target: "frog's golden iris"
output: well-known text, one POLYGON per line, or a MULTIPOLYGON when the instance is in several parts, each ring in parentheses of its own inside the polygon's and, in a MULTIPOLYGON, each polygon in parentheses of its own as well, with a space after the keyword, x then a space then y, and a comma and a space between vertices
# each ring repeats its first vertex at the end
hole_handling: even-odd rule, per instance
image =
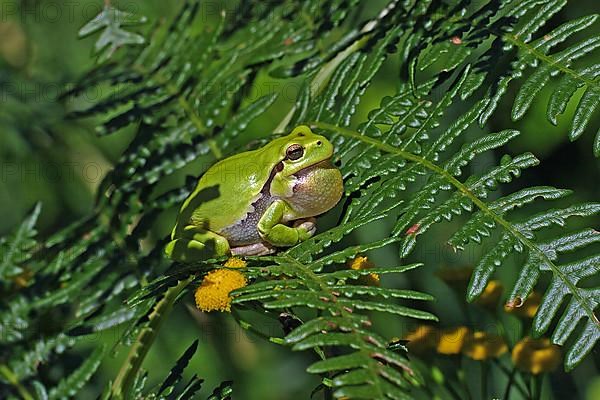
POLYGON ((298 126, 289 135, 276 139, 259 149, 238 154, 216 163, 202 176, 193 192, 185 201, 181 209, 166 252, 172 259, 187 262, 220 255, 258 255, 270 253, 277 247, 292 246, 312 236, 316 229, 314 217, 327 211, 337 204, 343 194, 343 183, 341 172, 330 163, 334 147, 325 137, 314 134, 307 126, 298 126))

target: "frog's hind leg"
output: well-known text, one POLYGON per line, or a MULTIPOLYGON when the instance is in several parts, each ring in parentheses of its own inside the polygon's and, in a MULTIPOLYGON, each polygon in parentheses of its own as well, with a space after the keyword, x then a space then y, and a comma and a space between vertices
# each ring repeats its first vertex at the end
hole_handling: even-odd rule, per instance
POLYGON ((258 256, 270 254, 275 252, 277 250, 273 246, 268 243, 262 242, 246 245, 234 247, 231 248, 231 254, 235 256, 258 256))
POLYGON ((230 250, 229 244, 226 238, 206 229, 192 225, 188 225, 184 229, 180 236, 167 244, 165 251, 172 260, 182 262, 190 262, 202 260, 217 256, 221 256, 229 254, 230 250))

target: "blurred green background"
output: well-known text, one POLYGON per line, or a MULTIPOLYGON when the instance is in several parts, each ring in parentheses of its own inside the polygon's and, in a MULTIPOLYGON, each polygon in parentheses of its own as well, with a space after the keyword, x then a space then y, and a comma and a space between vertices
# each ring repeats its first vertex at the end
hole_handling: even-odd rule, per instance
MULTIPOLYGON (((132 138, 133 128, 100 138, 94 134, 94 122, 65 119, 66 108, 57 99, 58 94, 94 65, 92 50, 96 36, 78 40, 77 31, 101 10, 102 2, 90 0, 66 1, 2 1, 0 14, 0 236, 6 233, 19 223, 37 201, 44 205, 39 225, 42 238, 91 213, 96 189, 132 138)), ((234 379, 237 397, 269 400, 306 398, 319 380, 303 372, 311 360, 311 355, 293 353, 245 333, 226 315, 205 315, 195 311, 191 296, 169 318, 144 365, 152 377, 156 370, 159 378, 194 339, 199 338, 201 346, 190 367, 211 385, 225 379, 234 379)), ((517 81, 488 125, 472 135, 510 128, 518 129, 523 133, 503 150, 510 155, 531 150, 541 161, 541 166, 525 173, 512 187, 549 185, 574 189, 570 202, 600 200, 600 162, 591 155, 594 132, 587 132, 573 144, 566 138, 575 100, 557 128, 546 121, 545 110, 550 90, 545 90, 524 119, 515 123, 510 120, 510 108, 518 85, 517 81)), ((439 299, 430 306, 444 327, 467 323, 463 300, 437 277, 436 271, 445 267, 471 265, 486 248, 480 248, 459 256, 443 245, 453 227, 448 224, 433 229, 409 260, 424 262, 425 268, 391 284, 425 290, 439 299)), ((274 91, 281 92, 278 102, 248 129, 243 141, 266 136, 291 107, 300 87, 297 81, 281 81, 264 74, 258 78, 249 98, 254 99, 274 91)), ((597 375, 599 356, 597 350, 571 375, 558 372, 553 375, 554 398, 600 399, 600 379, 597 375)), ((398 83, 398 65, 389 61, 368 90, 354 119, 354 126, 365 118, 369 110, 376 108, 383 95, 392 94, 398 83)), ((170 18, 179 8, 181 0, 113 1, 118 8, 147 16, 150 22, 170 18)), ((118 347, 118 353, 107 359, 84 398, 93 398, 115 374, 126 351, 118 347)), ((556 24, 600 10, 597 1, 575 1, 551 21, 556 24)), ((197 160, 163 183, 165 189, 182 185, 186 175, 197 175, 198 165, 204 160, 197 160)), ((235 13, 235 2, 203 2, 206 23, 211 24, 221 7, 235 13)), ((157 220, 155 238, 161 238, 171 229, 176 209, 157 220)), ((400 320, 385 322, 387 336, 402 336, 410 327, 400 320)), ((89 340, 90 348, 101 342, 111 344, 120 336, 118 331, 89 340)), ((397 256, 389 249, 374 254, 373 262, 387 264, 397 256)), ((387 228, 385 221, 378 226, 370 226, 358 235, 375 235, 387 228)), ((515 330, 514 339, 519 339, 518 324, 508 317, 506 328, 515 330)), ((506 269, 499 278, 512 282, 514 271, 506 269)), ((385 2, 373 1, 364 10, 366 16, 371 5, 375 11, 385 2)), ((467 374, 476 374, 476 364, 464 366, 467 374)), ((280 325, 264 328, 279 336, 280 325)), ((449 124, 462 110, 456 110, 456 115, 447 115, 449 124)), ((76 100, 94 102, 94 94, 88 94, 89 98, 76 100)), ((488 165, 498 162, 499 154, 488 165)), ((497 384, 500 389, 503 381, 499 378, 497 384)))

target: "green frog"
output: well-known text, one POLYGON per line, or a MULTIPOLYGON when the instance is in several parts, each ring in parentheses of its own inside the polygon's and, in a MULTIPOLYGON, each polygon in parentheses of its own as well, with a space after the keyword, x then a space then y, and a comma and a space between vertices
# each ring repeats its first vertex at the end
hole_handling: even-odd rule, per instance
POLYGON ((340 172, 332 163, 333 145, 323 136, 315 134, 306 126, 298 126, 289 135, 277 138, 258 149, 237 154, 217 162, 200 178, 195 189, 183 203, 169 242, 165 250, 170 259, 182 262, 191 262, 216 256, 233 255, 262 255, 274 252, 277 248, 293 246, 311 237, 316 232, 316 221, 314 217, 331 209, 339 202, 343 193, 343 180, 340 172))

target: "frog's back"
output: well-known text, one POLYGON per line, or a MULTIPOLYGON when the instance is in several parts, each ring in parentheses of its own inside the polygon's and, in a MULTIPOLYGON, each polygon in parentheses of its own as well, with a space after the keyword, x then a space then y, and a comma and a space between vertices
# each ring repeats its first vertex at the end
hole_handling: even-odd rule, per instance
POLYGON ((269 180, 270 175, 278 160, 273 158, 267 146, 256 150, 240 153, 223 160, 213 165, 200 179, 195 189, 183 204, 175 230, 180 231, 187 225, 201 226, 211 231, 219 233, 224 229, 244 219, 252 209, 252 204, 260 198, 262 189, 269 180))

